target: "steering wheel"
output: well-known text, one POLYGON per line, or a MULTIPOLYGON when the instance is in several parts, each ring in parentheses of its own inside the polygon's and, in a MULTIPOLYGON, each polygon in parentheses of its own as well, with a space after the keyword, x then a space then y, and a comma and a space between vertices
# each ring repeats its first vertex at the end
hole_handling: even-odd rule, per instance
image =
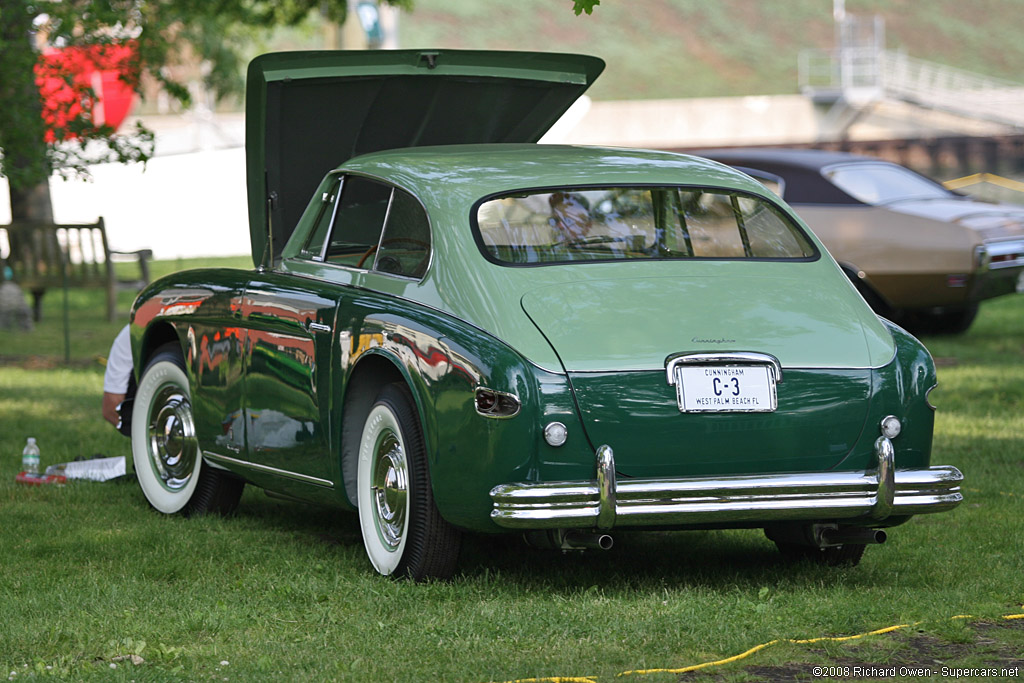
MULTIPOLYGON (((429 256, 430 243, 419 239, 408 237, 394 237, 382 239, 379 246, 386 246, 397 243, 403 243, 424 249, 425 253, 424 257, 418 262, 413 270, 414 272, 419 271, 422 266, 424 266, 429 256)), ((362 268, 367 259, 377 251, 378 245, 374 244, 361 256, 355 267, 362 268)))

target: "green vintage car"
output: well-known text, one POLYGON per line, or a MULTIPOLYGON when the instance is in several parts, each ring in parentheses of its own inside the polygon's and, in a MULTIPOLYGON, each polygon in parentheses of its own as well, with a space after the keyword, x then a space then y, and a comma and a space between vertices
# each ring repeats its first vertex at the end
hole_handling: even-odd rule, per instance
POLYGON ((812 233, 788 207, 751 178, 712 161, 653 151, 537 145, 540 136, 601 72, 602 61, 581 55, 447 51, 281 53, 258 57, 249 68, 247 158, 253 270, 191 270, 155 282, 138 297, 132 313, 132 343, 139 385, 131 428, 135 472, 150 504, 165 514, 233 510, 246 482, 277 496, 357 512, 371 565, 381 574, 415 578, 451 576, 463 533, 516 532, 535 544, 564 549, 609 548, 615 532, 637 529, 761 528, 783 551, 832 564, 856 564, 866 546, 915 514, 947 511, 961 502, 961 473, 952 466, 930 466, 934 409, 927 399, 937 380, 931 355, 914 337, 874 315, 812 233))

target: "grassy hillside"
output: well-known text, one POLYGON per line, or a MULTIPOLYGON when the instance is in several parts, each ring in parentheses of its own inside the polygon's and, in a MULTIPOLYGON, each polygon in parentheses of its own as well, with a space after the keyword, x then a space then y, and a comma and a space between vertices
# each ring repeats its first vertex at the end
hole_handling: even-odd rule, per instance
MULTIPOLYGON (((604 0, 591 16, 574 16, 569 0, 490 0, 416 0, 415 11, 402 15, 400 33, 402 47, 446 47, 569 51, 595 54, 607 60, 608 68, 591 93, 596 99, 634 99, 797 93, 797 55, 803 47, 830 48, 833 42, 832 1, 823 0, 604 0)), ((1024 0, 846 0, 847 13, 862 15, 881 14, 886 20, 888 48, 903 48, 912 56, 978 72, 1024 82, 1024 41, 1019 40, 1024 23, 1024 0)))

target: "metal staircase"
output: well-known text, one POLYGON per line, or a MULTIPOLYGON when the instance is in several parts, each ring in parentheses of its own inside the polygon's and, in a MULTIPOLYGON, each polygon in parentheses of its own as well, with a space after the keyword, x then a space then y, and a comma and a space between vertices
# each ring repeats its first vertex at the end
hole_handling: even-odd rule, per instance
POLYGON ((836 9, 836 50, 802 50, 799 56, 799 74, 801 91, 820 104, 831 105, 823 122, 828 130, 842 132, 871 106, 885 100, 894 100, 974 119, 992 122, 1024 130, 1024 84, 990 77, 924 60, 913 58, 901 51, 884 49, 884 24, 880 17, 854 17, 836 9))

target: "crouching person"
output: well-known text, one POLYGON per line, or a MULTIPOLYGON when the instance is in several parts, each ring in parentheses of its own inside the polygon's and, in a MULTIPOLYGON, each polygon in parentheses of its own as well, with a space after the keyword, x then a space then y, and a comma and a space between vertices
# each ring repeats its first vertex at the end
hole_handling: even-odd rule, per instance
POLYGON ((109 353, 104 378, 102 412, 104 418, 126 436, 130 436, 131 408, 136 389, 130 345, 129 328, 127 324, 114 339, 109 353))

